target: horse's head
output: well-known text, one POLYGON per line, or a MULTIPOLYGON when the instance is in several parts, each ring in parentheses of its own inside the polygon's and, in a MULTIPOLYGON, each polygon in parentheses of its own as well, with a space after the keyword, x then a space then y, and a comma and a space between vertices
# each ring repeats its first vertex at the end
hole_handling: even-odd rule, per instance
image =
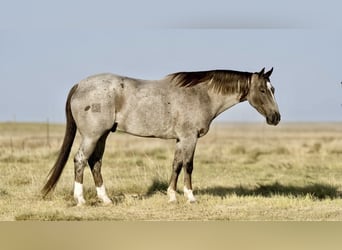
POLYGON ((247 96, 247 99, 252 106, 261 114, 265 117, 268 124, 273 125, 277 125, 281 118, 278 107, 274 95, 274 88, 270 82, 270 75, 272 74, 273 68, 266 73, 264 68, 258 73, 253 73, 251 80, 251 84, 249 92, 247 96))

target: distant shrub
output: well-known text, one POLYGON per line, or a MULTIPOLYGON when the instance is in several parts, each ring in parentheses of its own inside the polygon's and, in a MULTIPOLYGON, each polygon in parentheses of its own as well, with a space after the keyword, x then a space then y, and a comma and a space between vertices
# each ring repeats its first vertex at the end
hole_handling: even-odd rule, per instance
POLYGON ((275 154, 284 155, 290 154, 290 152, 286 147, 280 146, 278 147, 273 151, 275 154))
POLYGON ((322 145, 321 143, 317 142, 315 143, 311 146, 309 151, 307 152, 312 153, 319 153, 321 149, 322 145))
POLYGON ((237 146, 231 149, 231 153, 234 154, 245 154, 246 152, 246 150, 244 146, 240 145, 238 146, 237 146))

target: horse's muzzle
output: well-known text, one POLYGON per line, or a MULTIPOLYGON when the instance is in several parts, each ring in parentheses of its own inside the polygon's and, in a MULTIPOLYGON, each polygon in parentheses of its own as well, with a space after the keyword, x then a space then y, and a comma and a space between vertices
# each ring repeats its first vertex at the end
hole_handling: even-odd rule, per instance
POLYGON ((280 122, 281 118, 281 116, 279 112, 275 112, 270 115, 266 117, 267 124, 272 125, 276 125, 280 122))

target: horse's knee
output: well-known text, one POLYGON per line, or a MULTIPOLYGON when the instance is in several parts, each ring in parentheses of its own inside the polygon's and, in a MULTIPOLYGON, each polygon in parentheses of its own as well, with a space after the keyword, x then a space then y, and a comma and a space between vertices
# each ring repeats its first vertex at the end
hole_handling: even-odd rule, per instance
POLYGON ((185 170, 187 174, 192 174, 193 170, 193 162, 191 161, 187 162, 184 164, 184 166, 185 170))
POLYGON ((174 161, 173 166, 173 172, 174 172, 178 175, 181 171, 183 166, 183 162, 181 161, 174 161))

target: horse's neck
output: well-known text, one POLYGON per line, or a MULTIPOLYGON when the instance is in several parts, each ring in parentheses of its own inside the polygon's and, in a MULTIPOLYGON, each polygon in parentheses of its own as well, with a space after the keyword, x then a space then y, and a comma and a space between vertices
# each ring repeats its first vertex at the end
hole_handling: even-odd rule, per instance
POLYGON ((237 93, 226 95, 214 93, 209 93, 211 100, 212 113, 214 117, 218 116, 218 115, 236 104, 240 102, 240 94, 237 93))

